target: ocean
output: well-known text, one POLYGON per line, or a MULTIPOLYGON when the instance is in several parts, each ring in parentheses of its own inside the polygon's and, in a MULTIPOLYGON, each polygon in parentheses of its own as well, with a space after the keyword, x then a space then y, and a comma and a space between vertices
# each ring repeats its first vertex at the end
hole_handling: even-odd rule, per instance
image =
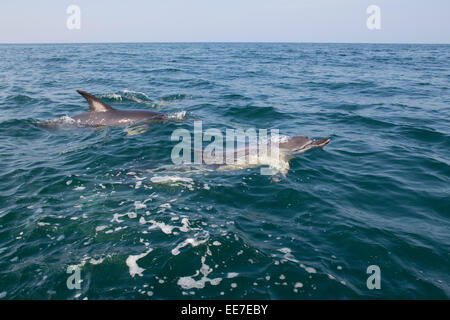
POLYGON ((448 299, 450 295, 450 45, 390 44, 220 43, 120 43, 112 44, 0 44, 0 299, 448 299), (278 129, 281 135, 331 139, 330 144, 293 157, 285 174, 262 175, 259 167, 218 170, 201 166, 180 168, 172 164, 171 151, 176 143, 170 137, 177 128, 193 132, 193 122, 187 118, 201 120, 205 129, 278 129), (118 127, 87 128, 43 127, 47 121, 64 123, 89 107, 76 90, 88 91, 117 109, 141 109, 171 114, 175 121, 118 127))

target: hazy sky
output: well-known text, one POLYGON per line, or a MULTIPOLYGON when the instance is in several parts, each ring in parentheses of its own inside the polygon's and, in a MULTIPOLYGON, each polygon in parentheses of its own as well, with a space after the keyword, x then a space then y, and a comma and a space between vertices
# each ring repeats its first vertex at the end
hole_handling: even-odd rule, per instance
POLYGON ((0 43, 57 42, 145 42, 204 41, 225 42, 229 41, 270 42, 381 42, 450 43, 450 0, 253 0, 68 0, 0 0, 0 43), (70 15, 66 13, 67 7, 73 3, 81 8, 81 30, 69 30, 65 24, 70 15), (366 25, 366 21, 369 16, 366 12, 367 7, 372 4, 381 7, 381 30, 369 30, 366 25))

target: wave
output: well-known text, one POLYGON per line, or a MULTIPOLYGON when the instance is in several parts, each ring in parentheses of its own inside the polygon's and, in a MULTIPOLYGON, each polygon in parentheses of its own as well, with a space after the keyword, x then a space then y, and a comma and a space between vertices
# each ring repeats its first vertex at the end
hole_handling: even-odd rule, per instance
POLYGON ((396 127, 396 124, 386 121, 380 120, 373 118, 361 115, 354 114, 352 115, 337 113, 333 113, 332 116, 334 118, 340 123, 347 124, 345 125, 352 124, 356 124, 360 125, 364 127, 383 128, 391 128, 396 127))
POLYGON ((45 58, 45 62, 48 63, 68 63, 72 61, 67 58, 63 57, 54 57, 46 59, 45 58))
POLYGON ((333 82, 313 81, 309 81, 305 83, 306 86, 311 87, 322 89, 338 90, 350 88, 351 89, 366 89, 373 88, 377 87, 377 84, 371 81, 359 81, 337 82, 333 82))
POLYGON ((153 103, 152 99, 142 92, 129 90, 125 89, 120 91, 116 93, 113 93, 99 94, 98 97, 103 100, 109 102, 113 102, 117 103, 130 101, 145 104, 153 104, 153 103))
POLYGON ((106 102, 115 103, 122 103, 131 102, 143 104, 153 107, 158 107, 172 105, 168 102, 187 99, 191 97, 190 95, 181 93, 165 95, 158 100, 150 98, 148 95, 142 92, 129 90, 125 89, 114 93, 99 94, 98 97, 106 102))
POLYGON ((223 99, 228 100, 251 100, 251 98, 244 96, 240 94, 226 94, 222 96, 223 99))
POLYGON ((187 99, 191 97, 191 95, 185 94, 172 94, 164 96, 160 99, 163 101, 169 101, 182 100, 187 99))
POLYGON ((225 111, 225 115, 236 118, 253 119, 287 119, 291 117, 289 114, 283 113, 277 110, 271 106, 259 107, 248 105, 244 107, 232 107, 225 111))
POLYGON ((161 68, 155 69, 143 70, 142 73, 154 73, 171 72, 169 73, 183 72, 183 70, 176 68, 166 67, 168 68, 161 68))
POLYGON ((16 95, 11 95, 6 98, 6 101, 10 103, 16 103, 20 104, 27 103, 31 103, 37 101, 37 99, 31 97, 26 95, 20 94, 16 95))
POLYGON ((397 130, 400 134, 406 138, 413 139, 421 141, 425 143, 431 143, 436 144, 443 143, 446 148, 450 146, 450 140, 449 136, 443 133, 430 128, 422 127, 418 127, 406 126, 404 125, 399 127, 397 130))

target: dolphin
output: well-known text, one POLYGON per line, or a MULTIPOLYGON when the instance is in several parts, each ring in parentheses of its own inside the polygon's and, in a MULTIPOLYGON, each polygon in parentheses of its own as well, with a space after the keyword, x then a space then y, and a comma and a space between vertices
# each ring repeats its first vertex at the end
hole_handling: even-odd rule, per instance
MULTIPOLYGON (((289 161, 297 155, 311 149, 323 147, 328 144, 331 140, 330 138, 316 140, 301 136, 294 136, 281 140, 278 144, 278 152, 274 152, 275 145, 269 140, 263 144, 265 152, 258 143, 255 150, 248 148, 237 150, 230 154, 231 158, 227 158, 226 151, 222 150, 221 156, 216 157, 215 152, 210 153, 206 152, 202 152, 202 162, 208 166, 220 170, 234 170, 268 165, 285 176, 290 168, 289 161)), ((198 154, 200 152, 194 149, 194 152, 198 154)))
POLYGON ((195 149, 193 151, 201 161, 201 163, 184 162, 177 165, 167 165, 154 169, 148 169, 144 171, 155 174, 181 172, 193 173, 201 171, 226 171, 239 170, 264 166, 269 166, 272 170, 266 171, 266 174, 274 175, 278 172, 285 177, 290 169, 290 160, 299 154, 314 148, 320 148, 328 144, 332 140, 329 138, 315 140, 302 136, 295 136, 291 137, 286 137, 280 140, 278 144, 278 152, 273 152, 272 148, 276 147, 270 140, 256 145, 256 151, 246 147, 240 150, 234 150, 230 155, 229 159, 226 154, 226 149, 211 150, 207 151, 195 149), (265 145, 265 152, 260 148, 265 145))
POLYGON ((78 124, 88 126, 121 126, 130 124, 130 123, 142 120, 164 120, 168 119, 166 115, 162 113, 144 110, 117 110, 102 101, 93 95, 81 90, 76 91, 85 98, 89 105, 89 110, 81 114, 71 117, 78 124))
MULTIPOLYGON (((290 156, 296 155, 304 152, 313 148, 317 148, 322 147, 329 143, 332 140, 329 138, 315 140, 302 136, 296 136, 287 138, 278 143, 279 153, 290 156)), ((251 150, 247 146, 244 151, 240 153, 235 151, 231 158, 235 160, 243 156, 247 157, 251 154, 251 150)), ((266 150, 271 150, 273 146, 270 140, 263 144, 266 150)), ((256 144, 254 152, 261 154, 260 146, 262 145, 256 144)), ((226 162, 226 158, 225 151, 223 151, 223 159, 219 159, 226 162)), ((214 157, 214 153, 208 156, 214 157)), ((195 150, 194 152, 199 152, 195 150)))

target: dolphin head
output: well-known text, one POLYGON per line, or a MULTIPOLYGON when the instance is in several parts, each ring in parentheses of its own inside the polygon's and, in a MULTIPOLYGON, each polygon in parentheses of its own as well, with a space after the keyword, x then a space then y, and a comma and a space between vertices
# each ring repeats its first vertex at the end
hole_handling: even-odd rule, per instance
POLYGON ((279 144, 280 149, 292 154, 297 154, 302 153, 312 148, 320 147, 324 146, 330 142, 329 138, 317 140, 313 140, 306 137, 295 136, 288 139, 288 141, 279 144))

